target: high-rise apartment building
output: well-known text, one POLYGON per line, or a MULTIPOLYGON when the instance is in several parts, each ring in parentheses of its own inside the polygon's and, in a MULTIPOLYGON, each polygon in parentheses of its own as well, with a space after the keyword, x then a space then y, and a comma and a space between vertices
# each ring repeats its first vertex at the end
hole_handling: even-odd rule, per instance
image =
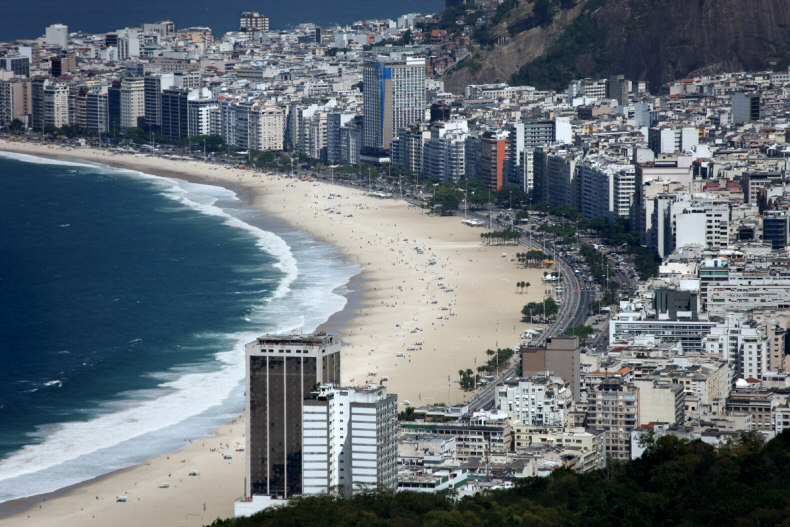
POLYGON ((144 35, 155 35, 160 38, 166 38, 175 32, 174 21, 160 21, 153 23, 144 23, 142 27, 144 35))
POLYGON ((103 87, 97 87, 90 90, 87 95, 86 108, 86 129, 95 133, 103 133, 109 131, 108 114, 108 107, 107 86, 103 87))
POLYGON ((579 203, 581 195, 580 180, 577 176, 576 163, 577 157, 574 153, 567 150, 552 149, 544 147, 535 149, 533 153, 533 201, 537 202, 544 201, 552 206, 569 205, 579 209, 581 208, 579 203))
POLYGON ((573 398, 567 381, 557 376, 537 375, 529 378, 518 378, 506 380, 504 384, 497 388, 495 405, 500 411, 509 413, 514 420, 522 424, 533 425, 562 426, 566 425, 568 421, 568 413, 571 409, 573 398))
POLYGON ((144 90, 145 120, 147 126, 157 128, 161 127, 161 117, 162 91, 174 87, 175 82, 173 72, 169 73, 160 73, 152 75, 148 75, 144 77, 144 90))
POLYGON ((597 382, 590 382, 587 387, 588 396, 586 422, 588 429, 605 432, 606 453, 608 457, 619 460, 630 460, 630 439, 631 433, 639 424, 639 390, 630 380, 627 367, 623 373, 619 371, 614 374, 588 375, 588 379, 597 382))
POLYGON ((522 375, 524 376, 544 374, 550 372, 568 382, 574 400, 579 398, 581 390, 580 370, 581 370, 579 337, 549 337, 543 347, 535 347, 525 346, 521 348, 522 368, 522 375))
POLYGON ((53 24, 45 28, 45 41, 47 45, 59 47, 63 49, 67 48, 68 44, 68 26, 61 24, 53 24))
POLYGON ((337 387, 330 384, 310 393, 303 407, 303 494, 338 493, 347 496, 358 490, 383 488, 394 489, 397 484, 397 395, 387 393, 386 388, 377 386, 361 389, 337 387))
POLYGON ((499 190, 505 182, 504 176, 505 172, 505 166, 509 151, 508 134, 505 130, 484 135, 481 139, 481 152, 479 176, 491 190, 499 190))
POLYGON ((31 82, 31 98, 32 120, 32 128, 37 131, 42 131, 44 124, 44 91, 50 81, 44 77, 36 77, 31 82))
POLYGON ((243 12, 240 18, 240 30, 246 32, 269 31, 269 17, 265 15, 262 15, 257 12, 243 12))
POLYGON ((220 117, 219 106, 216 100, 210 97, 195 97, 189 96, 187 103, 188 114, 187 137, 198 136, 205 136, 218 134, 220 127, 219 121, 220 117))
POLYGON ((468 123, 464 120, 454 121, 434 124, 431 129, 431 136, 424 146, 424 162, 423 173, 429 177, 457 182, 465 178, 465 140, 468 135, 468 123))
POLYGON ((616 99, 619 105, 626 105, 628 101, 629 86, 630 82, 625 79, 624 75, 618 75, 614 76, 610 76, 607 81, 606 88, 606 97, 610 99, 616 99))
POLYGON ((18 56, 10 56, 0 57, 0 70, 3 70, 13 72, 15 76, 24 77, 28 77, 30 69, 30 61, 29 57, 16 55, 18 56))
POLYGON ((74 125, 84 129, 87 127, 87 100, 88 88, 85 86, 80 86, 76 87, 72 86, 70 89, 69 98, 69 121, 71 125, 74 125))
POLYGON ((121 129, 121 85, 120 81, 113 81, 107 90, 108 124, 108 131, 116 131, 121 129))
POLYGON ((341 127, 348 126, 355 116, 354 114, 341 113, 337 112, 332 112, 327 114, 326 119, 326 151, 327 163, 332 164, 341 163, 341 127))
POLYGON ((420 124, 400 129, 398 137, 393 139, 391 150, 391 160, 392 164, 398 164, 403 166, 413 172, 422 175, 425 161, 424 156, 425 147, 431 136, 431 132, 427 127, 425 123, 420 124))
POLYGON ((407 58, 401 61, 390 60, 380 57, 373 61, 366 62, 363 69, 363 99, 364 109, 363 146, 365 150, 375 152, 389 151, 391 143, 401 128, 423 121, 425 116, 426 103, 425 72, 425 60, 421 58, 407 58))
POLYGON ((353 120, 346 125, 341 126, 340 133, 340 164, 356 165, 360 163, 360 156, 362 145, 362 116, 355 116, 353 120))
POLYGON ((739 91, 732 94, 731 104, 732 120, 735 125, 760 120, 760 114, 761 98, 759 93, 746 93, 739 91))
POLYGON ((766 210, 763 214, 763 240, 766 244, 770 244, 773 250, 784 249, 790 242, 790 216, 785 208, 784 210, 766 210))
POLYGON ((220 133, 226 142, 239 148, 252 149, 263 151, 283 151, 285 124, 286 119, 284 108, 259 101, 238 101, 227 99, 222 101, 220 105, 221 121, 220 133))
POLYGON ((126 78, 121 81, 120 96, 120 125, 121 129, 136 128, 138 125, 138 119, 145 116, 144 80, 141 78, 126 78))
POLYGON ((180 89, 165 89, 161 95, 161 133, 171 140, 178 137, 188 137, 189 134, 188 91, 180 89))
POLYGON ((7 124, 16 119, 31 112, 32 102, 31 97, 30 82, 26 80, 11 80, 7 81, 0 81, 0 124, 7 124))
POLYGON ((43 124, 44 128, 50 127, 59 128, 69 124, 69 90, 67 86, 62 84, 53 84, 44 88, 43 95, 43 124))
POLYGON ((262 494, 287 498, 304 493, 303 472, 305 468, 303 456, 303 404, 313 390, 324 383, 340 383, 340 343, 333 335, 317 334, 265 335, 246 345, 246 366, 247 464, 246 495, 262 494))

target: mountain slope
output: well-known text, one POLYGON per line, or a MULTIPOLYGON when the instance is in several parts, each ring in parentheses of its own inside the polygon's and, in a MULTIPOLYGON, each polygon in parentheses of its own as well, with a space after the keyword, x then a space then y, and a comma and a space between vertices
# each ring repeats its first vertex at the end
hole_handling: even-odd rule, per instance
POLYGON ((529 28, 534 8, 541 0, 529 1, 513 9, 495 26, 487 29, 487 43, 474 52, 474 62, 481 67, 470 68, 462 63, 445 77, 445 86, 455 92, 467 84, 510 80, 514 83, 535 85, 541 88, 561 88, 571 79, 584 76, 603 76, 622 73, 631 80, 647 80, 653 92, 663 83, 701 71, 708 72, 761 69, 767 67, 769 58, 783 45, 790 42, 790 3, 786 0, 618 0, 565 0, 552 4, 554 13, 549 22, 529 28))

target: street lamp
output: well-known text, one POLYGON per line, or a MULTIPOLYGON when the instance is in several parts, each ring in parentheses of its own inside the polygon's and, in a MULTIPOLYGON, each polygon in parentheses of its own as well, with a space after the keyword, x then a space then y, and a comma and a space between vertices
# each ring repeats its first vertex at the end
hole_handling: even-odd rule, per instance
POLYGON ((489 219, 489 230, 493 229, 492 228, 492 219, 491 200, 490 198, 491 190, 489 186, 488 191, 488 203, 489 215, 488 213, 489 219))
POLYGON ((468 182, 465 188, 465 195, 464 206, 465 204, 464 210, 465 208, 464 215, 465 219, 467 219, 468 196, 468 195, 468 182))
POLYGON ((511 222, 511 230, 513 227, 513 222, 512 203, 512 190, 510 190, 509 193, 509 211, 511 222))

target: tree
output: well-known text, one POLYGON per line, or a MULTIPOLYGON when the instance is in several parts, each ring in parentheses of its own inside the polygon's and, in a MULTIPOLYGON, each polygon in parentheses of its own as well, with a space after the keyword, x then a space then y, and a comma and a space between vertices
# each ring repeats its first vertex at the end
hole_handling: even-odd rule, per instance
POLYGON ((414 414, 415 410, 413 407, 409 406, 403 411, 398 414, 398 420, 401 421, 413 421, 414 419, 414 414))
POLYGON ((528 197, 527 195, 520 187, 512 185, 503 185, 493 196, 496 205, 501 208, 511 208, 511 206, 518 207, 521 202, 527 201, 528 197))
POLYGON ((429 202, 429 205, 434 208, 439 208, 443 212, 449 212, 458 210, 459 206, 459 199, 457 190, 453 187, 440 185, 436 189, 434 195, 429 202))
POLYGON ((553 6, 549 0, 536 0, 533 6, 533 16, 534 24, 540 26, 548 25, 552 21, 553 15, 553 6))
POLYGON ((19 132, 24 130, 24 124, 20 119, 16 118, 9 123, 8 128, 10 131, 19 132))
POLYGON ((568 336, 577 336, 583 341, 587 339, 591 335, 595 333, 595 329, 590 326, 584 325, 579 326, 575 326, 567 329, 564 333, 568 336))
POLYGON ((489 189, 482 180, 475 178, 464 180, 463 190, 469 207, 473 209, 484 206, 487 202, 489 189))

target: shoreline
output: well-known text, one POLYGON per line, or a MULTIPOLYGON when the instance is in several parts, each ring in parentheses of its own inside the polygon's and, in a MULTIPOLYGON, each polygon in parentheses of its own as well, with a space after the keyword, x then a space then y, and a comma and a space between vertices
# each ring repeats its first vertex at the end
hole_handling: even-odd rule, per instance
MULTIPOLYGON (((84 148, 71 148, 35 143, 11 143, 0 140, 0 150, 66 160, 77 159, 182 180, 225 187, 237 193, 239 199, 285 225, 335 246, 343 257, 362 269, 347 282, 346 305, 317 328, 339 333, 344 349, 343 382, 349 384, 379 381, 383 376, 393 379, 384 384, 401 399, 415 400, 415 406, 443 401, 453 404, 470 397, 451 382, 452 372, 484 362, 486 348, 511 346, 519 340, 521 330, 533 325, 521 323, 519 313, 510 316, 507 325, 513 322, 512 334, 497 312, 512 313, 511 308, 538 298, 533 294, 519 296, 514 306, 499 306, 497 301, 484 301, 484 297, 514 293, 496 282, 516 283, 502 276, 530 274, 534 285, 530 293, 540 289, 539 269, 519 269, 498 253, 513 252, 513 247, 482 247, 476 230, 461 225, 457 217, 426 219, 399 200, 377 200, 359 189, 262 174, 193 161, 177 161, 84 148), (447 373, 447 387, 440 379, 447 373), (387 219, 376 226, 374 220, 387 219), (426 265, 426 253, 432 260, 426 265)), ((140 469, 159 465, 198 444, 215 443, 235 421, 237 432, 232 440, 243 445, 243 417, 215 430, 215 436, 194 441, 178 451, 49 494, 34 496, 0 505, 0 525, 18 519, 25 525, 43 524, 65 514, 77 525, 88 518, 79 519, 75 505, 95 490, 142 477, 140 469), (14 511, 3 514, 4 505, 13 504, 14 511)), ((89 503, 107 519, 119 525, 140 524, 139 515, 132 524, 124 514, 117 517, 118 507, 96 497, 103 504, 89 503)), ((167 525, 177 522, 196 525, 189 516, 167 517, 155 505, 145 523, 167 525)), ((234 497, 241 497, 244 465, 238 452, 228 465, 236 465, 235 476, 226 475, 237 482, 234 497)), ((210 518, 193 519, 208 523, 219 515, 232 516, 232 498, 210 518)), ((145 500, 158 493, 148 489, 145 500)))

